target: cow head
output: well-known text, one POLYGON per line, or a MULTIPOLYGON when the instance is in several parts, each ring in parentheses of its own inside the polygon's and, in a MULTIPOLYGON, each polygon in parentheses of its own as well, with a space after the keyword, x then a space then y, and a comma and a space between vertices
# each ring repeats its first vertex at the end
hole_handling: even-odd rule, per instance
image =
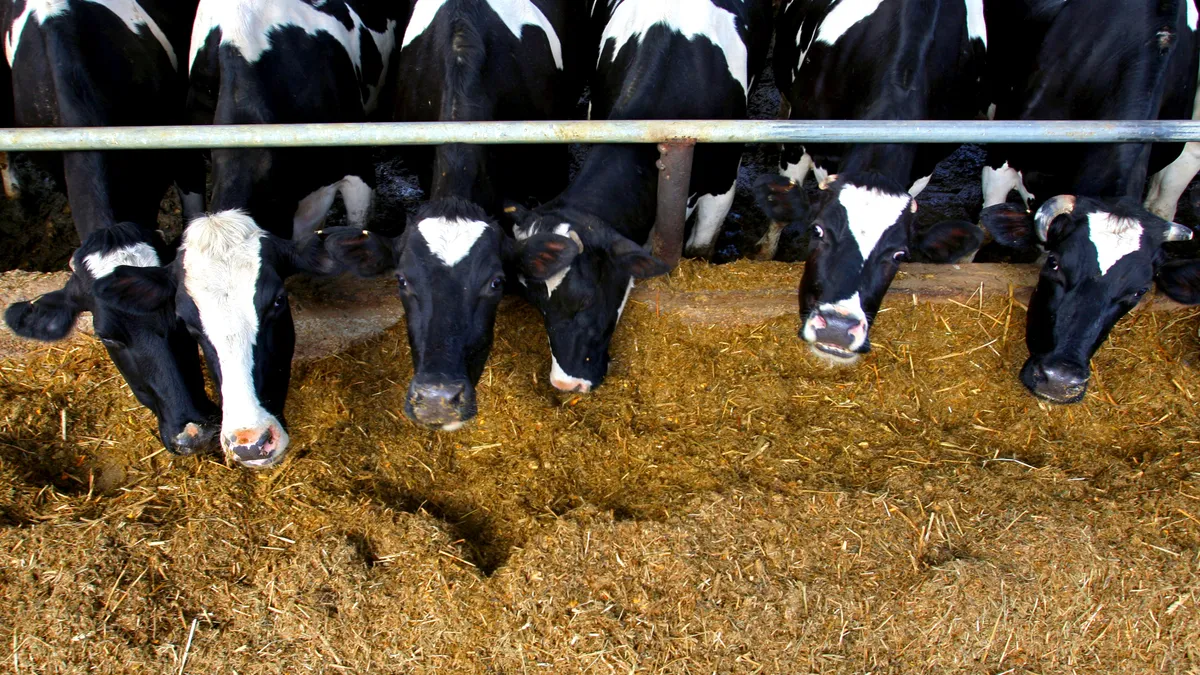
POLYGON ((597 218, 577 211, 549 208, 545 212, 524 210, 519 207, 509 206, 515 220, 514 235, 528 249, 520 258, 521 279, 529 299, 543 315, 549 337, 552 359, 550 382, 559 391, 587 393, 600 384, 607 374, 611 338, 636 280, 667 274, 670 268, 639 245, 597 218), (547 257, 545 244, 531 245, 537 238, 551 236, 558 247, 570 243, 575 253, 563 266, 561 258, 547 257))
POLYGON ((518 255, 534 255, 550 273, 569 263, 575 248, 570 240, 555 241, 557 237, 541 237, 518 245, 476 205, 460 199, 445 199, 423 204, 402 235, 395 238, 352 228, 333 228, 322 232, 327 252, 345 267, 364 277, 393 273, 398 282, 414 364, 414 374, 406 394, 404 412, 410 419, 428 428, 455 431, 477 415, 475 389, 492 347, 496 311, 505 289, 504 261, 518 255))
POLYGON ((1042 243, 1048 251, 1027 314, 1026 341, 1030 354, 1020 373, 1021 382, 1036 396, 1057 403, 1072 403, 1083 399, 1090 376, 1089 362, 1118 320, 1136 306, 1155 281, 1168 296, 1186 304, 1200 303, 1200 261, 1166 262, 1163 243, 1191 239, 1192 230, 1152 215, 1128 197, 1110 202, 1062 194, 1044 203, 1036 213, 1018 219, 1019 208, 1007 208, 1005 218, 984 222, 998 239, 1021 247, 1042 243))
POLYGON ((124 266, 138 267, 153 275, 162 270, 159 264, 173 255, 156 232, 148 231, 132 223, 123 223, 95 231, 86 237, 71 259, 72 272, 65 286, 29 302, 18 302, 8 307, 4 318, 16 335, 46 341, 59 341, 68 335, 82 311, 92 312, 95 335, 100 339, 138 401, 151 410, 158 419, 160 437, 168 451, 186 456, 208 446, 215 435, 218 410, 206 395, 198 347, 170 306, 151 312, 144 312, 102 291, 103 282, 124 266))
POLYGON ((106 280, 102 291, 150 313, 170 305, 198 340, 209 368, 220 387, 222 402, 221 446, 238 463, 251 468, 268 468, 284 458, 289 440, 282 417, 289 382, 295 335, 284 279, 296 272, 331 273, 335 268, 315 238, 298 245, 265 232, 245 213, 233 209, 195 219, 185 231, 179 257, 169 268, 147 269, 120 267, 106 280))
POLYGON ((862 354, 870 351, 869 331, 883 299, 901 263, 914 254, 935 262, 950 262, 977 248, 982 238, 978 228, 966 222, 944 222, 922 231, 916 230, 916 202, 898 182, 876 174, 861 174, 830 178, 822 184, 822 199, 811 207, 802 187, 782 176, 764 176, 755 184, 759 205, 775 222, 802 223, 809 228, 811 243, 800 288, 801 337, 810 344, 813 353, 833 365, 853 365, 862 354))

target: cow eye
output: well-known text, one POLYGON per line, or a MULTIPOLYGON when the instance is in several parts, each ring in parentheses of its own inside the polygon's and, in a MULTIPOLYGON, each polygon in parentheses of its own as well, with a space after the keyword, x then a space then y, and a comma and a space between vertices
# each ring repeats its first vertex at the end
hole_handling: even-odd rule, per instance
POLYGON ((399 286, 402 290, 408 288, 408 280, 404 275, 400 274, 397 277, 397 281, 399 286))
POLYGON ((1046 265, 1048 269, 1055 271, 1060 271, 1060 264, 1056 255, 1050 254, 1046 260, 1046 265))
POLYGON ((497 275, 490 283, 490 288, 493 290, 502 290, 505 284, 505 277, 501 275, 497 275))
POLYGON ((284 294, 277 295, 273 302, 273 306, 275 309, 279 309, 283 307, 287 300, 287 296, 285 292, 284 294))
POLYGON ((908 260, 908 251, 904 250, 897 250, 893 255, 893 259, 897 262, 902 262, 908 260))
POLYGON ((103 345, 111 349, 122 349, 126 347, 125 343, 119 340, 105 337, 101 337, 99 338, 103 345))
POLYGON ((813 224, 813 232, 817 238, 824 238, 824 229, 819 225, 813 224))
POLYGON ((1144 287, 1132 293, 1132 298, 1135 302, 1138 301, 1148 292, 1149 288, 1148 287, 1144 287))

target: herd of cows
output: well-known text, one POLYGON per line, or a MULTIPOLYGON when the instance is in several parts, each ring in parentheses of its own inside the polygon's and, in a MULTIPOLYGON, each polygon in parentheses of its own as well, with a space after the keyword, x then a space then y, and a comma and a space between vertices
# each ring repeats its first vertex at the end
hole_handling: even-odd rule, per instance
MULTIPOLYGON (((748 96, 774 42, 774 77, 790 119, 1186 119, 1195 116, 1199 17, 1192 0, 342 0, 0 0, 6 60, 0 106, 5 127, 397 121, 549 120, 570 118, 586 90, 591 119, 734 119, 746 117, 748 96)), ((560 391, 588 393, 607 375, 610 341, 635 280, 665 274, 669 268, 644 249, 656 214, 658 151, 651 145, 598 145, 570 180, 567 147, 448 144, 412 152, 427 200, 394 239, 369 230, 375 172, 369 147, 213 149, 209 192, 204 154, 185 151, 68 152, 55 159, 81 241, 64 288, 9 307, 4 319, 16 334, 43 341, 64 339, 83 310, 137 399, 155 413, 166 449, 186 455, 218 444, 244 467, 269 468, 284 458, 289 443, 283 419, 295 337, 284 280, 292 274, 396 276, 415 366, 404 413, 426 427, 454 432, 477 414, 474 389, 490 353, 498 303, 506 291, 523 295, 542 313, 551 347, 550 382, 560 391), (179 242, 168 242, 155 226, 159 202, 173 183, 188 224, 179 242), (326 215, 340 194, 348 226, 322 229, 326 215), (220 407, 206 395, 200 354, 220 388, 220 407)), ((1029 358, 1019 377, 1034 395, 1060 403, 1079 401, 1087 389, 1089 361, 1115 323, 1155 284, 1178 302, 1200 303, 1200 260, 1170 260, 1163 244, 1192 238, 1191 229, 1171 222, 1175 205, 1200 166, 1200 145, 991 146, 982 178, 984 201, 979 223, 953 221, 917 226, 918 195, 950 148, 935 145, 851 144, 783 147, 779 175, 759 179, 755 195, 773 223, 758 245, 758 257, 772 257, 783 227, 799 223, 811 240, 800 289, 801 336, 823 360, 849 365, 870 349, 869 331, 899 264, 911 257, 938 263, 970 259, 984 242, 1043 251, 1044 264, 1028 314, 1029 358), (811 172, 820 190, 813 201, 803 186, 811 172)), ((688 207, 687 255, 709 256, 732 204, 743 146, 718 144, 697 147, 688 207)), ((21 189, 6 173, 5 192, 21 189)))

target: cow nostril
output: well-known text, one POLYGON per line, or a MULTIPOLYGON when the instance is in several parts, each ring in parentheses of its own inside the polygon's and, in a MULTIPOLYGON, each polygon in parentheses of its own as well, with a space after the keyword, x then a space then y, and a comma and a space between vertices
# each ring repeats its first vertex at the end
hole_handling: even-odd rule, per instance
POLYGON ((813 317, 811 323, 813 328, 818 330, 826 328, 828 324, 824 317, 818 314, 813 317))

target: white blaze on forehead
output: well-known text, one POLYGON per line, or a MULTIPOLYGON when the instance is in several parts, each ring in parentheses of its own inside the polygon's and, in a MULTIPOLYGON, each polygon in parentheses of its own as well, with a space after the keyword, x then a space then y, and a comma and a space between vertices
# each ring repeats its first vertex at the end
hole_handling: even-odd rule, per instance
POLYGON ((87 255, 83 260, 84 265, 95 280, 108 276, 119 266, 144 267, 158 267, 160 263, 157 253, 153 247, 146 243, 141 242, 107 252, 98 252, 87 255))
POLYGON ((613 57, 630 41, 636 41, 654 26, 660 24, 690 40, 703 36, 723 52, 731 76, 748 92, 749 82, 747 49, 737 29, 737 18, 731 12, 717 7, 708 0, 628 0, 616 8, 604 30, 600 44, 602 55, 609 40, 615 40, 613 57))
POLYGON ((896 223, 903 211, 909 207, 912 198, 908 194, 898 195, 890 194, 883 191, 847 184, 842 187, 838 197, 839 202, 846 211, 848 227, 860 251, 864 264, 885 232, 896 223))
MULTIPOLYGON (((569 264, 566 268, 546 279, 545 283, 547 288, 547 297, 551 296, 553 293, 565 279, 571 268, 569 264)), ((555 233, 565 237, 569 236, 570 230, 570 225, 566 223, 562 223, 555 227, 555 233)))
POLYGON ((390 55, 395 45, 394 29, 397 21, 388 18, 385 31, 377 32, 368 27, 350 5, 345 4, 353 27, 348 28, 338 19, 301 0, 272 0, 268 3, 257 0, 201 0, 193 27, 190 49, 189 71, 213 30, 221 29, 221 45, 234 46, 248 63, 256 63, 271 46, 270 36, 273 32, 290 27, 298 27, 314 37, 321 32, 328 34, 339 42, 346 51, 357 73, 362 74, 362 28, 366 29, 382 59, 384 66, 378 82, 367 83, 371 91, 364 108, 370 111, 374 107, 378 90, 386 79, 390 55))
POLYGON ((983 0, 965 0, 967 15, 967 25, 968 35, 970 39, 980 39, 985 49, 987 46, 987 32, 983 4, 983 0))
POLYGON ((1097 263, 1103 276, 1122 258, 1140 249, 1142 244, 1143 227, 1137 220, 1117 217, 1111 214, 1102 212, 1088 213, 1089 237, 1097 252, 1097 263))
POLYGON ((430 251, 446 265, 452 267, 465 258, 475 244, 488 228, 487 223, 467 220, 450 220, 442 218, 428 218, 417 224, 417 229, 430 251))
MULTIPOLYGON (((139 34, 141 26, 145 26, 164 49, 173 68, 178 69, 176 53, 165 34, 154 20, 133 0, 84 0, 105 7, 121 19, 132 33, 139 34)), ((55 16, 66 12, 69 8, 68 0, 27 0, 23 10, 14 20, 5 38, 5 46, 8 63, 12 67, 15 57, 15 53, 25 27, 31 14, 35 14, 40 25, 55 16)))
MULTIPOLYGON (((487 0, 487 3, 499 17, 506 27, 518 40, 522 39, 523 27, 528 25, 541 29, 547 38, 556 66, 560 70, 564 69, 561 41, 550 21, 540 9, 529 0, 487 0)), ((437 13, 448 0, 417 0, 400 47, 405 48, 431 26, 437 13)))
POLYGON ((282 431, 282 425, 262 407, 254 387, 253 368, 254 364, 253 351, 259 328, 258 313, 254 303, 261 264, 261 240, 266 233, 243 211, 232 210, 197 218, 185 229, 182 245, 183 286, 198 310, 202 330, 216 352, 221 376, 222 418, 222 441, 233 432, 246 429, 260 429, 271 423, 282 431))
POLYGON ((872 15, 882 3, 883 0, 840 0, 826 16, 818 29, 816 41, 831 45, 835 44, 838 40, 856 24, 872 15))

